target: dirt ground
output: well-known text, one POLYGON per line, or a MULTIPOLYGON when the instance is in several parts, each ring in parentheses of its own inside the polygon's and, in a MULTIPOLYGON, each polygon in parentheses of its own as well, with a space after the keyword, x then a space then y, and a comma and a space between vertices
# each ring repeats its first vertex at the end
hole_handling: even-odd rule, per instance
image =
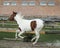
POLYGON ((50 44, 39 42, 35 45, 32 45, 32 42, 23 42, 19 41, 7 40, 0 40, 0 48, 60 48, 60 47, 56 46, 58 47, 54 46, 52 45, 54 44, 50 44))

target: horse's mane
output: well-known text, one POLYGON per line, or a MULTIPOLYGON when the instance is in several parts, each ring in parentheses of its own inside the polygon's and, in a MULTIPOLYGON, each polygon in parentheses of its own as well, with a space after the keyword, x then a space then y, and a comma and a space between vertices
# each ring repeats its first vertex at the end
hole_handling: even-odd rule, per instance
POLYGON ((17 14, 20 18, 24 18, 24 14, 23 16, 21 12, 18 12, 17 14))

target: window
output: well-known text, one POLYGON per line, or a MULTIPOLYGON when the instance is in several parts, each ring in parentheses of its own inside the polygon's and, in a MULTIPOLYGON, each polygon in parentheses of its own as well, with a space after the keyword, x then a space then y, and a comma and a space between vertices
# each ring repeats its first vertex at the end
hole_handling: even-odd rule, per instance
POLYGON ((34 6, 35 5, 35 1, 30 1, 29 4, 30 6, 34 6))
POLYGON ((54 6, 55 4, 55 2, 51 1, 49 2, 48 3, 49 6, 54 6))
POLYGON ((40 4, 42 6, 46 6, 47 5, 46 1, 41 1, 40 4))
POLYGON ((16 5, 16 2, 11 2, 11 5, 14 6, 16 5))
POLYGON ((26 6, 28 5, 28 2, 24 1, 23 0, 21 5, 26 6))
POLYGON ((2 5, 7 5, 7 6, 11 4, 7 1, 6 1, 2 3, 4 4, 2 5))

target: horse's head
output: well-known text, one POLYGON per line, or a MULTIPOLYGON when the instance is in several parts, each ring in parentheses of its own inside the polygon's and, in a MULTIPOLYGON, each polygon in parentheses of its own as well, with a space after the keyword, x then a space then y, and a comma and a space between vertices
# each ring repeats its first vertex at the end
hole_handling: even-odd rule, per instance
POLYGON ((14 21, 14 17, 16 16, 17 12, 12 11, 14 12, 12 14, 9 18, 10 21, 14 21))

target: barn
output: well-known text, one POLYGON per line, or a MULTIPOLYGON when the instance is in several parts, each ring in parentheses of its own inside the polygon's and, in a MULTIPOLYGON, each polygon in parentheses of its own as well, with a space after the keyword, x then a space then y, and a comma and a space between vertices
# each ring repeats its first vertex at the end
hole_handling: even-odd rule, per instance
POLYGON ((48 16, 53 17, 57 17, 55 16, 59 17, 60 15, 60 0, 0 0, 0 16, 7 16, 11 15, 13 11, 20 12, 22 12, 22 14, 28 17, 32 16, 39 17, 50 17, 48 16))

